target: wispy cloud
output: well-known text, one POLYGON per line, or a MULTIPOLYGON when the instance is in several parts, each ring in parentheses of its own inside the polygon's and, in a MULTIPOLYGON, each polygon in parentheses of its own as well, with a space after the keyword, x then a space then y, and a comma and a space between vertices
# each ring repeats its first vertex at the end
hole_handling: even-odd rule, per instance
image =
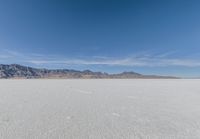
POLYGON ((24 54, 19 52, 6 50, 2 53, 0 53, 0 59, 6 62, 7 61, 13 61, 12 63, 18 62, 19 64, 22 63, 26 63, 34 65, 41 65, 43 66, 54 65, 101 65, 114 66, 135 67, 163 67, 172 66, 193 67, 200 67, 200 60, 194 59, 170 57, 171 58, 167 57, 174 52, 169 52, 156 55, 154 54, 148 53, 144 53, 136 54, 131 56, 118 58, 114 57, 96 56, 89 57, 75 58, 70 58, 62 57, 54 55, 37 54, 37 53, 28 54, 24 54))
POLYGON ((56 64, 75 65, 100 65, 117 66, 127 66, 148 67, 161 67, 174 66, 193 67, 200 67, 200 60, 184 59, 179 59, 173 58, 175 59, 159 58, 153 58, 139 57, 135 58, 131 57, 126 57, 128 58, 117 58, 91 59, 90 60, 76 59, 57 60, 35 60, 27 61, 33 64, 39 65, 48 64, 56 64))

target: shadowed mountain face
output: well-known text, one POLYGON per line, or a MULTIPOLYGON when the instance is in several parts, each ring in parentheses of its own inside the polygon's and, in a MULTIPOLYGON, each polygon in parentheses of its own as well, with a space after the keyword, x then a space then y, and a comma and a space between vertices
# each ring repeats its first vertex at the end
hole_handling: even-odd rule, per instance
POLYGON ((24 79, 33 78, 60 78, 64 79, 71 78, 89 78, 87 79, 94 78, 111 78, 126 79, 145 78, 175 78, 177 77, 165 76, 147 75, 143 75, 138 73, 132 72, 125 72, 117 74, 111 74, 99 72, 94 72, 89 70, 81 71, 65 69, 58 69, 54 70, 46 69, 38 69, 30 67, 23 66, 15 64, 7 65, 0 64, 0 78, 26 78, 24 79))

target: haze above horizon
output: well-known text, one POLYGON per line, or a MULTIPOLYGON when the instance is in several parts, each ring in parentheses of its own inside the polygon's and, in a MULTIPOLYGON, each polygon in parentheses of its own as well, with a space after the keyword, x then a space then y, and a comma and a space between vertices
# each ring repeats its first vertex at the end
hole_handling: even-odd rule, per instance
POLYGON ((200 8, 200 1, 194 0, 186 0, 184 1, 176 0, 107 0, 23 0, 0 0, 0 64, 11 64, 13 63, 42 68, 62 68, 82 70, 87 69, 95 71, 101 71, 111 73, 115 73, 123 71, 133 71, 145 74, 167 75, 185 77, 200 77, 200 8))

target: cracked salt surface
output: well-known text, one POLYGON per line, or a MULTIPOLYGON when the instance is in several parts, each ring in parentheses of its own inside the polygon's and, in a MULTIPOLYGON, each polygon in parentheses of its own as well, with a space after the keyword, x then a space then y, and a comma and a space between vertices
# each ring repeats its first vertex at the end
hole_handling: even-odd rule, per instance
POLYGON ((200 80, 148 80, 0 80, 0 139, 7 139, 74 139, 200 139, 200 80))

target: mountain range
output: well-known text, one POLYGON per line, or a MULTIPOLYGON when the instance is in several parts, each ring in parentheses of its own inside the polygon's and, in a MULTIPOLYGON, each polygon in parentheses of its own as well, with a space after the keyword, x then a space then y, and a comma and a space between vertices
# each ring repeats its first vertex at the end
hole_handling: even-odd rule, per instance
POLYGON ((105 78, 112 79, 151 79, 156 78, 161 79, 159 78, 168 79, 175 79, 178 77, 169 76, 165 76, 149 75, 145 75, 134 72, 124 72, 117 74, 110 74, 103 72, 95 72, 88 70, 81 71, 68 69, 44 69, 34 68, 26 66, 15 64, 8 65, 0 64, 0 78, 3 79, 15 78, 20 79, 32 79, 36 78, 59 79, 103 79, 105 78))

